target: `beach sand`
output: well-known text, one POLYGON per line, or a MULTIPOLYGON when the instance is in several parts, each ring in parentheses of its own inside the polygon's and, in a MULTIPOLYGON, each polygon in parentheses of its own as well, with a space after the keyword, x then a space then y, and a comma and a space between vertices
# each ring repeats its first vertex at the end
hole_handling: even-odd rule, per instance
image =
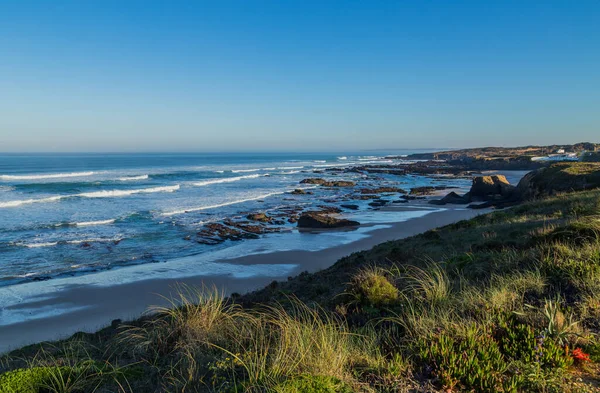
MULTIPOLYGON (((222 275, 200 276, 173 279, 150 279, 121 285, 109 286, 79 285, 66 288, 64 290, 46 295, 42 298, 26 298, 10 308, 33 313, 39 310, 59 308, 67 305, 72 311, 58 315, 40 318, 22 322, 0 326, 0 353, 34 343, 65 338, 79 331, 94 332, 110 324, 113 319, 131 320, 138 317, 151 306, 168 304, 165 298, 175 292, 175 287, 179 284, 198 286, 204 284, 217 286, 227 294, 234 293, 244 293, 261 288, 273 281, 274 277, 262 277, 257 276, 242 278, 222 275)), ((291 275, 296 275, 304 271, 314 272, 327 268, 343 257, 355 252, 369 249, 383 242, 404 238, 432 229, 488 212, 488 209, 470 210, 463 207, 451 207, 406 221, 389 224, 389 228, 378 229, 368 232, 368 236, 353 242, 317 251, 295 250, 245 256, 221 261, 241 265, 274 264, 292 264, 297 265, 291 275)), ((389 209, 419 209, 419 204, 408 206, 398 206, 389 209)), ((278 280, 287 280, 287 276, 274 278, 278 280)), ((168 262, 161 267, 168 270, 168 262)), ((426 208, 425 203, 421 203, 422 209, 426 208)), ((192 258, 202 258, 201 254, 192 258)), ((306 236, 319 236, 313 234, 306 236)))

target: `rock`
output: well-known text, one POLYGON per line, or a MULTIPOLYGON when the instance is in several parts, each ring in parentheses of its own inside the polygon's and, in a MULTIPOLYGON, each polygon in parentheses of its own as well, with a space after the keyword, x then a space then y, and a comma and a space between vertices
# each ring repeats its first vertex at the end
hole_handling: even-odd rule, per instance
POLYGON ((354 204, 342 204, 341 207, 346 209, 353 210, 358 210, 359 208, 359 206, 354 204))
POLYGON ((411 189, 410 194, 411 195, 415 195, 422 196, 431 195, 436 191, 436 187, 428 186, 424 186, 422 187, 416 187, 411 189))
POLYGON ((321 178, 307 178, 300 181, 300 184, 311 184, 320 185, 326 182, 326 180, 321 178))
POLYGON ((318 213, 333 214, 337 214, 342 212, 343 211, 339 208, 334 206, 320 205, 321 206, 317 206, 322 210, 318 213))
POLYGON ((373 195, 365 194, 363 195, 353 195, 351 198, 351 199, 356 200, 365 200, 378 199, 381 197, 377 195, 373 195))
POLYGON ((355 185, 355 183, 351 181, 328 181, 321 184, 321 185, 325 187, 354 187, 355 185))
POLYGON ((480 198, 484 200, 492 199, 496 196, 500 196, 505 198, 511 196, 514 192, 516 188, 508 182, 505 176, 501 175, 493 175, 491 176, 479 176, 474 178, 470 192, 471 198, 480 198))
POLYGON ((328 216, 324 214, 320 214, 313 212, 306 212, 301 215, 297 223, 299 228, 322 229, 338 228, 347 227, 352 227, 359 226, 360 222, 344 219, 340 219, 328 216))
POLYGON ((355 183, 351 181, 328 181, 324 179, 320 178, 308 178, 300 181, 300 184, 310 184, 321 185, 325 187, 351 187, 355 186, 355 183))
POLYGON ((225 225, 218 223, 208 223, 198 234, 199 237, 198 242, 204 244, 217 244, 219 240, 227 240, 238 241, 244 239, 251 239, 258 238, 258 235, 225 225))
POLYGON ((524 199, 532 199, 556 194, 562 192, 579 191, 600 188, 600 163, 584 162, 571 162, 567 163, 556 163, 546 168, 542 168, 529 173, 522 178, 517 187, 519 195, 524 199))
POLYGON ((312 195, 312 192, 301 189, 296 189, 292 191, 291 194, 296 195, 312 195))
POLYGON ((391 202, 395 204, 400 203, 408 203, 408 200, 404 199, 401 199, 397 200, 391 202))
POLYGON ((361 194, 369 194, 388 193, 400 193, 404 194, 408 193, 404 190, 400 188, 394 187, 389 187, 381 186, 383 187, 371 188, 364 188, 360 190, 361 194))
POLYGON ((432 200, 428 202, 431 204, 437 205, 454 204, 467 204, 471 202, 470 193, 465 194, 464 196, 461 196, 455 192, 451 192, 440 200, 432 200))
POLYGON ((253 221, 266 222, 270 222, 272 219, 264 213, 254 213, 246 216, 247 219, 253 221))

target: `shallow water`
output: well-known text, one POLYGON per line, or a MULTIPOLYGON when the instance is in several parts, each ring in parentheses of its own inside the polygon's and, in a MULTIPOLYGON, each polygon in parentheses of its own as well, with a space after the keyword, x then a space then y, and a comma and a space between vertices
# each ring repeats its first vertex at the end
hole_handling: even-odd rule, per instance
MULTIPOLYGON (((177 258, 220 251, 232 257, 255 252, 252 240, 208 246, 185 240, 186 236, 195 234, 203 224, 253 211, 267 211, 288 206, 313 206, 342 197, 347 190, 326 190, 313 187, 314 196, 295 196, 288 194, 292 189, 312 187, 298 184, 301 179, 316 176, 312 171, 370 163, 395 164, 402 162, 383 158, 390 154, 406 154, 411 152, 381 152, 375 155, 355 153, 317 154, 166 154, 0 155, 0 286, 13 285, 34 280, 44 280, 58 276, 90 274, 111 268, 168 261, 177 258)), ((284 233, 265 235, 274 241, 267 247, 272 251, 290 249, 319 249, 349 241, 361 234, 341 232, 317 237, 303 237, 289 224, 284 233)), ((382 175, 382 179, 376 182, 408 188, 437 183, 427 177, 382 175)), ((369 184, 360 173, 346 173, 336 176, 330 172, 317 176, 347 179, 369 184)), ((370 217, 369 211, 352 213, 363 223, 376 223, 380 218, 370 217)), ((389 221, 401 221, 409 218, 410 214, 387 215, 389 221)), ((447 180, 462 186, 465 180, 447 180)))

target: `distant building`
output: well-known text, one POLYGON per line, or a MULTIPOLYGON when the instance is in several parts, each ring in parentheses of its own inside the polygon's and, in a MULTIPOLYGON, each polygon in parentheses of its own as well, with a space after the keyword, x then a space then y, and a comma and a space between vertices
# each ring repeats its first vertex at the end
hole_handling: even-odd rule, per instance
POLYGON ((556 153, 557 154, 564 154, 565 152, 566 151, 562 148, 561 148, 557 150, 556 153))

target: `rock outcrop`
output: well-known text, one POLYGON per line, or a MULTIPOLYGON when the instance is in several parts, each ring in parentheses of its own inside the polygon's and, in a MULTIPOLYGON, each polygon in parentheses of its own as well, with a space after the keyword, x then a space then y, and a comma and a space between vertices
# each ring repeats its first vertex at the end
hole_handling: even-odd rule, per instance
POLYGON ((362 188, 360 191, 361 194, 370 194, 389 193, 399 193, 406 194, 407 192, 403 189, 397 187, 381 186, 383 187, 371 188, 362 188))
POLYGON ((563 192, 578 191, 600 188, 600 163, 587 163, 580 162, 572 163, 556 163, 546 168, 542 168, 529 173, 522 178, 517 187, 518 192, 523 199, 532 199, 540 197, 548 196, 563 192))
POLYGON ((494 175, 490 176, 480 176, 474 177, 470 192, 471 199, 477 199, 486 200, 511 197, 514 193, 516 189, 514 186, 510 185, 505 176, 501 175, 494 175))
POLYGON ((355 186, 355 183, 351 181, 340 180, 332 181, 328 181, 322 178, 308 178, 300 181, 300 184, 307 184, 320 185, 326 187, 351 187, 355 186))
POLYGON ((355 227, 360 225, 360 222, 344 219, 340 219, 332 217, 321 212, 304 212, 300 217, 297 224, 299 228, 314 229, 327 229, 347 227, 355 227))
POLYGON ((252 221, 265 222, 271 222, 272 220, 272 218, 268 216, 264 213, 254 213, 246 216, 247 219, 252 221))

